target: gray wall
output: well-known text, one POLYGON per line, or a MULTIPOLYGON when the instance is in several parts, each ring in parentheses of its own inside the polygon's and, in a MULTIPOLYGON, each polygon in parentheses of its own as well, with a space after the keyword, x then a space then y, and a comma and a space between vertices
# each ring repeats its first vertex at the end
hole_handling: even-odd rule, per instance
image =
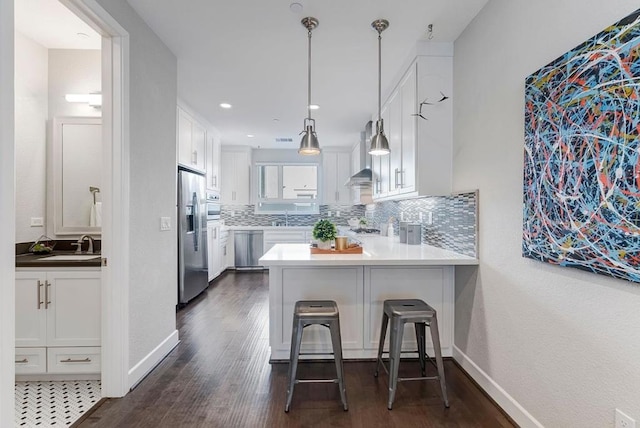
POLYGON ((177 59, 172 53, 129 5, 125 0, 98 0, 102 7, 108 12, 129 32, 130 41, 130 240, 129 351, 130 368, 139 362, 176 329, 175 306, 177 298, 177 239, 175 230, 160 232, 160 216, 172 217, 172 225, 176 225, 176 129, 177 79, 177 59))
POLYGON ((543 425, 550 427, 612 427, 616 406, 640 421, 640 285, 572 269, 553 266, 521 257, 524 121, 524 83, 525 77, 634 10, 639 4, 630 1, 562 0, 491 0, 455 43, 454 86, 454 190, 480 189, 479 269, 458 269, 456 276, 456 316, 455 345, 543 425))

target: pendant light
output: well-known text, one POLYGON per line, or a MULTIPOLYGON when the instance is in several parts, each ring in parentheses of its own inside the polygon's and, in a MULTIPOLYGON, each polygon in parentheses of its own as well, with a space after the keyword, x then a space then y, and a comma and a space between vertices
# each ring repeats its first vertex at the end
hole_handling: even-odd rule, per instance
POLYGON ((369 154, 376 156, 386 155, 390 153, 389 144, 387 138, 384 133, 383 125, 383 121, 381 117, 381 33, 388 28, 389 22, 383 18, 372 22, 371 26, 378 32, 378 119, 376 123, 376 132, 371 141, 371 146, 369 152, 369 154))
POLYGON ((308 30, 308 100, 307 105, 308 115, 304 122, 303 136, 300 143, 298 153, 304 155, 316 155, 320 154, 320 150, 315 129, 315 120, 311 118, 311 44, 312 30, 318 26, 319 22, 316 18, 310 17, 302 18, 301 24, 308 30))

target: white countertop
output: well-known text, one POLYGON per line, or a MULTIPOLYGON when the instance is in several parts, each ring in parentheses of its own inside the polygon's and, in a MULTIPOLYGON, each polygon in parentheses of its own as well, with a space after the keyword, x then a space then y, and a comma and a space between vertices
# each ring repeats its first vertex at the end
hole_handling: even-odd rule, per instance
POLYGON ((391 239, 381 236, 364 236, 358 235, 357 239, 363 244, 363 254, 311 254, 309 244, 277 244, 261 257, 259 261, 264 266, 312 266, 381 265, 479 265, 478 259, 428 245, 410 245, 399 242, 399 238, 395 236, 391 239))

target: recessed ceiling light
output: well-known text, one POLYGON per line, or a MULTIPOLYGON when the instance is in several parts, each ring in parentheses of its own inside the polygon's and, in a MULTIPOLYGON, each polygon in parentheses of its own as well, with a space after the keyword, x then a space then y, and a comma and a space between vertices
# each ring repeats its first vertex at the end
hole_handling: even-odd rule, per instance
MULTIPOLYGON (((278 118, 274 118, 273 121, 275 122, 279 122, 279 119, 278 118)), ((640 151, 640 148, 639 149, 640 151)))
POLYGON ((254 135, 252 134, 247 134, 247 137, 250 138, 254 138, 254 135))
POLYGON ((318 110, 320 108, 319 105, 313 104, 312 104, 308 107, 312 110, 318 110))
POLYGON ((227 103, 222 103, 221 102, 220 107, 225 109, 229 109, 233 106, 231 104, 227 103))
POLYGON ((83 38, 89 38, 89 35, 85 33, 81 32, 78 32, 77 35, 78 37, 83 38))
POLYGON ((292 2, 289 7, 290 7, 291 12, 295 13, 299 13, 302 12, 303 8, 302 4, 297 2, 292 2))

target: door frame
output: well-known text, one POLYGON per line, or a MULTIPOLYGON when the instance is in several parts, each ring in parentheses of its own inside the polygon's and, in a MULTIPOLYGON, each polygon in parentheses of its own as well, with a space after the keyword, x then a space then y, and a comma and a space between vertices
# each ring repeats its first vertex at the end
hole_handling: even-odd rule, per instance
POLYGON ((102 109, 103 131, 103 175, 101 192, 103 200, 102 247, 102 372, 102 397, 122 397, 128 392, 129 350, 129 189, 130 182, 129 163, 129 33, 95 0, 59 0, 102 36, 102 88, 103 100, 102 109))
MULTIPOLYGON (((106 397, 120 397, 128 393, 129 321, 129 183, 129 33, 95 0, 59 0, 103 36, 102 51, 103 134, 104 142, 103 214, 102 321, 102 394, 106 397)), ((14 361, 15 339, 15 188, 14 158, 15 154, 14 115, 15 92, 14 87, 14 0, 0 0, 0 207, 0 350, 0 426, 12 426, 14 422, 14 387, 15 372, 14 361)))

